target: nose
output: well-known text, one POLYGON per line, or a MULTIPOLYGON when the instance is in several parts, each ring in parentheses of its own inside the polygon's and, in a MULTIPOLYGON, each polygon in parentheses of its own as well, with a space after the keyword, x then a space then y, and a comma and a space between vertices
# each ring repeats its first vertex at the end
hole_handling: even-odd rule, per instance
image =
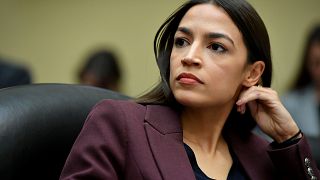
POLYGON ((196 45, 193 45, 189 50, 189 51, 186 56, 181 59, 181 61, 182 65, 187 66, 194 66, 199 67, 203 64, 202 63, 200 56, 200 47, 196 45))
POLYGON ((185 57, 181 59, 181 63, 185 66, 194 66, 199 67, 201 65, 200 61, 194 58, 186 57, 185 57))

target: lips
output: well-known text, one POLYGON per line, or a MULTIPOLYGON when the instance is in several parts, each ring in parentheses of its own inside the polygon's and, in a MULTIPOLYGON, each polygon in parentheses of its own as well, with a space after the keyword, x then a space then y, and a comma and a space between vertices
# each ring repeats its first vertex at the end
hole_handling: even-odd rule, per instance
POLYGON ((176 79, 180 82, 184 83, 185 84, 192 84, 197 83, 204 84, 198 77, 190 73, 181 73, 176 79))

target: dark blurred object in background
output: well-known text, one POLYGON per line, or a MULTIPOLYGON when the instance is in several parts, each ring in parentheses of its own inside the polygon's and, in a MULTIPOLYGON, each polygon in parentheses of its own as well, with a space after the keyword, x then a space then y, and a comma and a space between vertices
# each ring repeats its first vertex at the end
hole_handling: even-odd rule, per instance
POLYGON ((12 63, 7 62, 9 61, 5 61, 1 59, 0 60, 0 88, 2 88, 14 86, 18 85, 31 84, 32 81, 31 76, 29 70, 25 67, 12 63))
POLYGON ((84 84, 103 88, 108 89, 115 91, 119 91, 120 89, 120 85, 121 75, 122 73, 118 63, 119 63, 117 58, 113 52, 106 50, 99 50, 92 54, 87 58, 85 63, 83 67, 81 69, 79 73, 79 80, 81 84, 84 84))

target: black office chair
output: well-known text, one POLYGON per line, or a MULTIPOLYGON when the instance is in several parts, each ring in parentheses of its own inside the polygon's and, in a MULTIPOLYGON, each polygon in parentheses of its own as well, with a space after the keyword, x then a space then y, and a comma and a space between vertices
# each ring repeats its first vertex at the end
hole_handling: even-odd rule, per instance
POLYGON ((103 99, 128 99, 128 97, 108 90, 88 86, 64 84, 40 84, 36 85, 17 86, 0 90, 0 180, 30 179, 35 180, 39 179, 44 180, 58 179, 66 159, 75 139, 79 133, 89 111, 97 102, 103 99))

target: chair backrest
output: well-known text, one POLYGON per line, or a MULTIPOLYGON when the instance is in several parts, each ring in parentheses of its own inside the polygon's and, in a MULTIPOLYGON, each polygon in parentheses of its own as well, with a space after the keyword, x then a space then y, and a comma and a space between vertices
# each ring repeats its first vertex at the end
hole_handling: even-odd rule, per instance
POLYGON ((0 180, 25 179, 40 179, 45 180, 58 179, 66 159, 75 139, 80 131, 88 113, 97 102, 103 99, 129 99, 128 97, 108 90, 87 86, 64 84, 39 84, 35 85, 17 86, 0 90, 0 180))

